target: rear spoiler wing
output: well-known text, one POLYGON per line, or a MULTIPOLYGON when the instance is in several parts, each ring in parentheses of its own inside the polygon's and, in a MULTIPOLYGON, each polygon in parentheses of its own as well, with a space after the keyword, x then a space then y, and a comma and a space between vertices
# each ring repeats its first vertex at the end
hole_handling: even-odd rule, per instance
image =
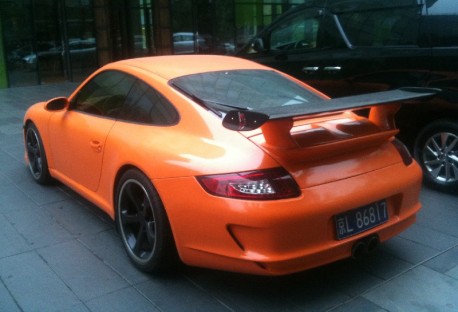
MULTIPOLYGON (((334 114, 348 110, 356 110, 401 102, 433 96, 440 92, 440 89, 426 88, 410 88, 412 87, 393 90, 332 99, 320 101, 311 102, 306 105, 293 105, 264 109, 261 111, 239 110, 233 110, 227 113, 223 120, 223 126, 230 130, 241 131, 249 131, 257 129, 269 121, 284 119, 291 120, 295 117, 316 117, 334 114)), ((386 117, 393 117, 398 109, 397 105, 391 109, 387 108, 386 112, 377 112, 374 114, 383 115, 378 117, 380 123, 385 124, 387 129, 393 122, 386 117)))

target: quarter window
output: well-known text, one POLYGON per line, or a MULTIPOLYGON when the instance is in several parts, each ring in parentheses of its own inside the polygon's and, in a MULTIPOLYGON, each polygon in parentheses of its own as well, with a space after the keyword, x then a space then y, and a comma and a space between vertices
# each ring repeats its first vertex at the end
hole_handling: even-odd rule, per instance
POLYGON ((141 80, 137 80, 130 91, 127 97, 123 107, 119 115, 119 119, 134 122, 144 123, 158 125, 170 125, 176 123, 178 120, 178 114, 174 107, 159 93, 141 80))

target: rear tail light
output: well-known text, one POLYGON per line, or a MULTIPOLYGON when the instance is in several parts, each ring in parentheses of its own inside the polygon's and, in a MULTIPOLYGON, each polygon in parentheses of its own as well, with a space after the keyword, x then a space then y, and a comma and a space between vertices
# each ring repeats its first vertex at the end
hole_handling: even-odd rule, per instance
POLYGON ((413 159, 409 151, 405 145, 399 140, 395 138, 392 142, 393 145, 395 146, 399 153, 403 161, 406 166, 410 165, 413 161, 413 159))
POLYGON ((239 199, 262 200, 271 200, 291 198, 296 197, 300 195, 300 190, 294 179, 282 168, 270 169, 217 175, 201 176, 196 178, 207 192, 213 195, 239 199))

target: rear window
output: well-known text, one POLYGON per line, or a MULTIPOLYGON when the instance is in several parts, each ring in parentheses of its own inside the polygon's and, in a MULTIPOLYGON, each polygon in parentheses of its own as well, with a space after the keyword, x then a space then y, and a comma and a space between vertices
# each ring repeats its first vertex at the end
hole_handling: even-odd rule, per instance
POLYGON ((237 70, 233 71, 225 71, 211 72, 180 77, 172 80, 171 84, 185 94, 200 103, 213 108, 219 111, 226 112, 233 109, 243 109, 260 111, 267 109, 291 105, 306 105, 309 103, 325 100, 316 94, 308 90, 299 84, 273 71, 263 70, 237 70))

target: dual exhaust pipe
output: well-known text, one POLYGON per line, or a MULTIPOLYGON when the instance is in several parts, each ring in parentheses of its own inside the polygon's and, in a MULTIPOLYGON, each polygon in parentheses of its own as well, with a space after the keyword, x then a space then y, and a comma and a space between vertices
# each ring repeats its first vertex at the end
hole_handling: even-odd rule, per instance
POLYGON ((352 250, 352 258, 355 259, 360 259, 364 256, 374 251, 380 243, 380 241, 378 235, 373 235, 362 239, 358 241, 353 245, 352 250))

